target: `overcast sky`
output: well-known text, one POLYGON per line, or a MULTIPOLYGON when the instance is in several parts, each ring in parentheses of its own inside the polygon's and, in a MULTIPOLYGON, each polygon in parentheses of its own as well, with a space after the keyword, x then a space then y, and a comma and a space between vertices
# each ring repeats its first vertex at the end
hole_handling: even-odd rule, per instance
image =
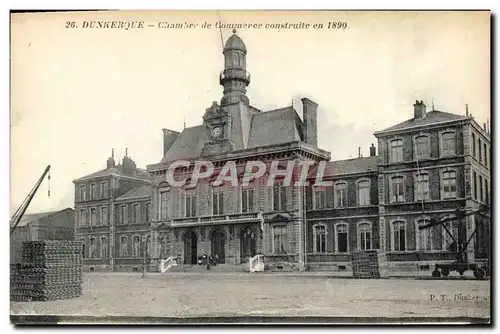
MULTIPOLYGON (((162 127, 182 131, 184 121, 190 126, 198 125, 206 108, 222 97, 222 88, 218 82, 218 74, 223 68, 221 38, 219 29, 91 29, 65 28, 67 21, 81 25, 83 20, 131 20, 156 25, 161 21, 175 22, 214 23, 218 20, 217 12, 146 12, 75 14, 19 14, 12 17, 11 150, 11 207, 15 208, 21 203, 48 164, 52 165, 51 198, 47 196, 48 182, 44 182, 28 211, 44 211, 73 207, 73 179, 104 168, 113 147, 117 158, 123 157, 125 148, 140 167, 159 162, 162 157, 162 127)), ((489 13, 481 12, 315 12, 219 12, 223 23, 297 23, 324 24, 324 29, 281 30, 271 29, 239 29, 238 34, 248 47, 247 66, 252 80, 247 93, 252 105, 264 111, 293 104, 302 117, 300 97, 308 97, 318 103, 319 147, 331 151, 333 160, 356 157, 358 145, 365 156, 369 154, 368 147, 375 142, 374 132, 412 117, 414 100, 424 100, 430 110, 433 98, 437 110, 465 115, 465 103, 480 125, 484 123, 490 114, 490 40, 489 13), (344 30, 326 30, 329 21, 345 21, 349 26, 344 30)), ((231 29, 222 29, 224 41, 231 35, 231 29)))

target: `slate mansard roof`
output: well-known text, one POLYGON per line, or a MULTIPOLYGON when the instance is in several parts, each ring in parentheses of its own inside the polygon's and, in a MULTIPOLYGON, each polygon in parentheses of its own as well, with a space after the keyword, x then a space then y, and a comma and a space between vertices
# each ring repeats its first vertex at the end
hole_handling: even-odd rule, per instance
POLYGON ((145 185, 143 186, 142 186, 131 189, 124 194, 114 199, 118 201, 122 200, 135 199, 149 197, 151 196, 151 186, 149 185, 145 185))
POLYGON ((397 124, 383 130, 375 132, 375 135, 393 131, 402 130, 424 126, 446 122, 462 120, 466 120, 468 117, 464 116, 451 113, 439 111, 427 111, 425 118, 413 118, 397 124))
MULTIPOLYGON (((230 108, 232 122, 231 133, 231 139, 235 145, 235 151, 240 150, 287 143, 303 140, 302 122, 297 113, 291 106, 265 112, 261 112, 253 108, 240 104, 238 108, 230 108)), ((185 128, 179 135, 172 146, 159 163, 165 164, 178 160, 189 160, 197 158, 201 155, 205 143, 210 141, 205 125, 200 125, 192 127, 185 128)))
POLYGON ((101 170, 73 180, 73 182, 77 182, 94 179, 104 177, 113 176, 134 177, 132 178, 142 179, 146 181, 150 181, 150 175, 146 170, 138 168, 130 173, 124 173, 122 164, 111 168, 101 170))

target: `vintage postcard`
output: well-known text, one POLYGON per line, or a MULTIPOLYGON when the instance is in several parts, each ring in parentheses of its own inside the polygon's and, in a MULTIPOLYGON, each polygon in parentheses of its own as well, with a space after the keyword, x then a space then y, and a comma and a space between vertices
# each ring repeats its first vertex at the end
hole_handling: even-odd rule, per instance
POLYGON ((491 323, 491 125, 490 49, 491 13, 487 11, 92 11, 11 13, 11 158, 10 309, 12 324, 42 323, 300 323, 357 324, 361 323, 486 324, 491 323))

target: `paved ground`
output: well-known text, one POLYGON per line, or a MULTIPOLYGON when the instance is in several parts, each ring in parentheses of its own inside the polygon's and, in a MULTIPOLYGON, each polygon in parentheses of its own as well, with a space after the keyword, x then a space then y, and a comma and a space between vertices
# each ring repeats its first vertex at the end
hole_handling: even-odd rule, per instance
POLYGON ((396 279, 364 280, 326 277, 322 275, 219 273, 183 273, 149 274, 144 280, 139 273, 130 274, 120 273, 109 274, 93 273, 84 275, 84 295, 77 299, 41 302, 11 302, 11 314, 77 315, 84 316, 146 316, 150 317, 237 316, 315 316, 338 317, 454 317, 490 318, 490 281, 450 279, 441 280, 400 278, 396 279))

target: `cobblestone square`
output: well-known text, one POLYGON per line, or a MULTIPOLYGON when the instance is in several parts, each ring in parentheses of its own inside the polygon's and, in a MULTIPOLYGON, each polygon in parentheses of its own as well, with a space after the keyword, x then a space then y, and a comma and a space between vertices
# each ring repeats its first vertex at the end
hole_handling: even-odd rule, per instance
POLYGON ((84 275, 83 295, 75 299, 40 302, 11 302, 11 314, 31 314, 105 317, 110 316, 145 317, 264 317, 273 316, 320 317, 421 318, 424 322, 426 317, 439 318, 490 318, 490 280, 441 280, 400 278, 372 280, 293 274, 201 273, 189 273, 148 274, 143 280, 140 273, 115 273, 109 274, 93 273, 84 275))

